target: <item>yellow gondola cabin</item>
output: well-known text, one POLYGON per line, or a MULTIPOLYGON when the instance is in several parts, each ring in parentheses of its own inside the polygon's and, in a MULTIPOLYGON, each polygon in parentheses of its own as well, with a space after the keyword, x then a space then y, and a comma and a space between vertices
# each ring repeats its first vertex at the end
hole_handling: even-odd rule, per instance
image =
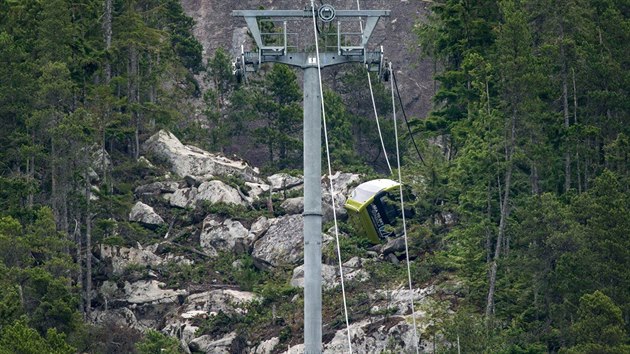
POLYGON ((376 244, 384 242, 388 239, 397 236, 394 230, 394 226, 399 216, 401 216, 400 207, 392 201, 399 201, 399 183, 388 179, 377 179, 362 183, 353 190, 345 205, 349 215, 350 222, 360 234, 371 242, 376 244))

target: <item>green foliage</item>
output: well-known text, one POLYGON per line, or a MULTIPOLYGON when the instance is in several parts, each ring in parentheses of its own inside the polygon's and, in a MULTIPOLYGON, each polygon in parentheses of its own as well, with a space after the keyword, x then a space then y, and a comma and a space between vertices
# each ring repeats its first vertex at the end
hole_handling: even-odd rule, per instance
MULTIPOLYGON (((302 112, 301 103, 302 93, 299 87, 296 74, 290 67, 280 64, 272 66, 262 79, 256 76, 251 76, 248 85, 241 86, 234 90, 229 100, 229 105, 224 112, 220 103, 224 99, 225 93, 229 88, 211 92, 208 96, 208 107, 207 114, 212 121, 219 122, 216 140, 220 144, 222 139, 234 138, 238 136, 249 137, 238 141, 244 143, 246 147, 253 148, 264 147, 268 163, 276 169, 294 168, 299 166, 300 161, 301 142, 297 134, 301 132, 302 112)), ((211 71, 218 87, 228 87, 232 79, 231 72, 228 76, 228 61, 219 55, 224 52, 217 52, 215 59, 210 63, 213 67, 211 71)))
POLYGON ((36 217, 32 224, 25 228, 9 216, 0 219, 0 242, 1 256, 0 271, 0 310, 3 328, 1 347, 9 352, 41 352, 42 348, 51 348, 49 352, 59 353, 74 352, 65 342, 65 337, 56 332, 73 333, 82 323, 76 309, 78 302, 68 279, 73 275, 75 266, 65 251, 69 243, 56 229, 52 213, 49 208, 42 208, 35 212, 36 217), (24 339, 23 347, 18 343, 11 344, 12 340, 18 340, 24 339), (46 334, 46 340, 37 333, 46 334))
MULTIPOLYGON (((424 166, 408 164, 407 179, 423 176, 421 183, 411 183, 418 196, 416 206, 421 218, 442 241, 431 244, 434 252, 427 263, 439 270, 453 271, 466 282, 465 303, 472 307, 459 310, 457 315, 472 316, 488 305, 489 284, 488 275, 494 260, 498 265, 494 297, 494 311, 489 318, 461 321, 479 327, 471 337, 484 339, 462 346, 462 352, 556 352, 561 349, 575 353, 624 351, 592 340, 572 343, 576 333, 575 309, 584 307, 581 297, 599 290, 618 305, 623 319, 613 327, 628 331, 628 245, 620 230, 628 229, 627 146, 627 128, 618 124, 628 120, 627 104, 623 109, 612 96, 627 98, 628 92, 617 85, 628 80, 627 71, 617 69, 628 60, 617 53, 621 46, 611 43, 612 36, 602 35, 612 19, 628 23, 620 18, 620 5, 614 2, 580 1, 557 3, 536 0, 491 2, 470 4, 447 0, 433 4, 428 20, 416 27, 423 50, 439 64, 435 78, 440 84, 434 99, 436 106, 425 123, 415 125, 419 133, 440 143, 441 151, 429 148, 424 166), (454 213, 458 223, 453 227, 435 225, 445 211, 454 213)), ((627 25, 611 29, 619 39, 630 36, 627 25)), ((449 335, 446 342, 455 343, 456 335, 449 335)), ((597 325, 608 323, 600 318, 597 325)))
MULTIPOLYGON (((372 244, 365 238, 346 236, 349 235, 356 235, 351 225, 344 223, 339 223, 339 245, 343 263, 354 257, 360 257, 365 258, 367 249, 372 244)), ((332 262, 337 262, 337 249, 336 240, 326 245, 322 251, 324 259, 328 259, 332 262)))
POLYGON ((23 287, 25 312, 29 313, 32 326, 44 333, 48 328, 55 328, 63 332, 68 333, 76 329, 80 324, 80 318, 77 310, 78 300, 76 296, 72 294, 71 289, 68 285, 67 279, 61 278, 53 278, 51 274, 36 268, 22 273, 22 279, 25 283, 23 287))
MULTIPOLYGON (((330 150, 334 157, 333 163, 339 159, 343 161, 343 169, 368 174, 373 173, 373 169, 388 172, 375 120, 373 104, 368 90, 369 84, 367 78, 368 74, 364 67, 357 66, 348 70, 338 80, 337 95, 330 91, 324 93, 326 104, 327 115, 330 115, 329 139, 339 146, 330 150)), ((393 120, 385 119, 392 111, 391 93, 378 79, 374 73, 370 73, 375 103, 386 150, 391 158, 395 149, 393 120)), ((400 146, 404 155, 405 143, 400 146)))
POLYGON ((27 178, 11 177, 7 178, 0 176, 0 209, 3 214, 12 216, 25 221, 33 217, 32 211, 27 208, 25 204, 26 199, 30 193, 34 193, 37 189, 36 182, 27 178))
POLYGON ((168 31, 171 38, 171 43, 173 50, 179 58, 184 66, 193 72, 196 73, 202 69, 202 46, 193 35, 192 31, 194 24, 193 19, 187 16, 184 11, 180 2, 175 0, 167 0, 162 2, 162 6, 158 8, 161 12, 159 17, 158 24, 162 26, 168 31))
MULTIPOLYGON (((352 171, 355 165, 359 168, 363 166, 361 160, 356 152, 354 138, 352 132, 352 127, 353 117, 347 112, 341 97, 330 90, 326 90, 324 93, 329 144, 331 156, 331 160, 333 164, 332 169, 337 170, 352 171)), ((321 157, 325 162, 325 156, 321 157)), ((321 152, 325 154, 325 150, 321 152)))
MULTIPOLYGON (((472 308, 460 308, 454 316, 448 317, 439 325, 434 327, 434 332, 443 334, 447 345, 443 352, 450 353, 458 353, 457 345, 462 352, 487 353, 503 353, 505 348, 503 340, 500 336, 500 332, 495 328, 486 326, 483 317, 478 314, 472 308)), ((509 351, 504 352, 509 354, 509 351)))
POLYGON ((177 339, 163 334, 154 330, 149 330, 144 334, 144 339, 137 343, 136 344, 136 348, 139 354, 177 354, 183 352, 180 347, 177 339))
MULTIPOLYGON (((210 132, 210 148, 214 150, 221 150, 230 144, 230 139, 238 135, 243 133, 244 122, 239 115, 233 115, 231 119, 227 119, 228 98, 236 88, 235 78, 232 72, 232 63, 230 58, 223 48, 218 48, 215 53, 213 58, 208 61, 208 78, 213 87, 204 94, 204 100, 206 104, 205 114, 208 120, 212 125, 210 132)), ((202 138, 197 140, 206 140, 202 138)))
POLYGON ((617 346, 627 341, 627 337, 623 327, 622 311, 616 306, 612 300, 600 291, 596 291, 591 294, 586 294, 580 298, 580 306, 578 310, 578 321, 571 327, 575 335, 575 340, 578 345, 591 344, 598 344, 604 346, 617 346))
POLYGON ((298 85, 296 73, 289 67, 285 65, 274 65, 270 71, 265 77, 265 90, 254 97, 253 107, 265 121, 265 126, 254 130, 254 137, 257 143, 265 146, 269 154, 269 159, 278 169, 298 166, 301 147, 301 142, 296 136, 301 130, 299 125, 302 121, 302 110, 300 104, 302 94, 298 85))
POLYGON ((268 274, 264 272, 259 270, 255 267, 253 258, 248 255, 244 255, 237 259, 238 265, 237 269, 232 271, 231 274, 233 275, 234 279, 239 286, 239 288, 245 291, 253 291, 255 287, 267 280, 268 274))
POLYGON ((197 334, 209 334, 218 337, 227 334, 233 330, 240 319, 238 315, 229 315, 223 312, 224 311, 220 311, 215 315, 210 317, 206 320, 202 322, 197 331, 197 334))
POLYGON ((65 342, 65 336, 59 333, 54 329, 49 329, 43 338, 35 329, 28 327, 24 321, 16 321, 10 325, 4 326, 0 332, 0 353, 7 354, 13 353, 34 354, 44 353, 59 354, 71 354, 76 352, 76 349, 72 347, 65 342))
POLYGON ((380 262, 375 260, 364 263, 364 268, 370 275, 371 279, 384 287, 391 286, 402 283, 406 281, 406 265, 402 262, 398 264, 394 264, 389 262, 380 262))

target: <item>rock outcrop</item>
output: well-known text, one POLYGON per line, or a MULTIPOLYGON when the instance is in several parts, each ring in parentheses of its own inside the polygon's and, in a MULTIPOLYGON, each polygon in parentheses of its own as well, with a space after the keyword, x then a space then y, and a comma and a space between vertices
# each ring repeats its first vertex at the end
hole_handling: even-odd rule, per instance
MULTIPOLYGON (((321 269, 322 277, 322 289, 330 289, 340 284, 338 277, 338 272, 336 267, 331 265, 323 264, 321 269)), ((290 284, 295 287, 304 288, 304 265, 300 265, 293 270, 293 275, 290 284)))
POLYGON ((193 262, 180 255, 168 254, 160 256, 155 254, 158 244, 151 245, 144 248, 140 246, 138 248, 130 247, 132 248, 101 244, 99 248, 100 260, 111 264, 112 275, 121 275, 125 270, 131 266, 137 266, 142 268, 155 267, 169 262, 181 264, 191 264, 193 262))
POLYGON ((195 339, 189 343, 189 348, 194 352, 198 352, 218 354, 230 354, 235 352, 233 349, 235 340, 238 338, 236 332, 231 332, 219 339, 213 340, 210 335, 204 335, 195 339))
POLYGON ((280 341, 278 337, 274 337, 270 339, 262 342, 258 345, 250 349, 249 354, 270 354, 272 353, 274 348, 278 345, 280 341))
POLYGON ((276 192, 281 191, 285 191, 300 186, 304 183, 304 179, 300 176, 301 177, 292 176, 286 173, 279 173, 268 177, 267 180, 271 187, 272 191, 276 192))
MULTIPOLYGON (((250 292, 239 291, 228 289, 218 289, 190 295, 187 297, 183 305, 172 315, 167 318, 163 331, 171 336, 178 337, 186 346, 190 345, 191 349, 200 350, 210 350, 207 348, 217 348, 214 344, 209 344, 221 339, 204 336, 199 337, 196 333, 198 328, 194 323, 195 319, 206 319, 216 315, 220 312, 230 315, 241 315, 245 313, 247 304, 258 300, 257 296, 250 292)), ((231 343, 234 338, 225 342, 218 342, 223 344, 231 343)), ((207 353, 213 353, 216 351, 204 351, 207 353)))
MULTIPOLYGON (((287 265, 293 269, 292 279, 281 279, 282 290, 291 295, 282 300, 290 307, 292 303, 300 303, 301 292, 286 286, 304 287, 303 244, 303 217, 304 199, 299 195, 303 185, 303 177, 280 174, 269 177, 266 184, 260 182, 256 170, 241 162, 232 161, 183 144, 168 132, 160 131, 145 144, 146 151, 152 154, 157 165, 166 162, 180 178, 169 177, 137 187, 134 192, 137 201, 129 215, 129 220, 154 230, 165 222, 150 204, 169 220, 167 240, 150 245, 130 247, 99 245, 95 258, 99 274, 109 278, 97 280, 91 301, 100 305, 92 311, 91 320, 95 323, 105 322, 142 331, 155 329, 177 338, 185 352, 270 354, 285 350, 289 343, 296 344, 295 319, 286 319, 286 308, 281 310, 273 287, 260 293, 271 294, 267 300, 250 292, 239 290, 239 285, 252 287, 251 279, 241 279, 253 275, 259 282, 270 274, 277 276, 287 265), (197 207, 204 203, 222 203, 256 208, 267 215, 253 219, 249 213, 227 217, 223 212, 208 215, 206 209, 197 207), (261 315, 269 329, 256 333, 243 333, 240 324, 235 327, 233 322, 261 315), (236 276, 226 274, 226 260, 216 257, 223 252, 228 255, 236 276), (242 181, 229 185, 213 176, 237 176, 242 181), (230 320, 230 327, 217 331, 213 319, 230 320), (275 208, 262 206, 266 200, 273 201, 275 208), (187 252, 186 258, 173 252, 187 252), (258 270, 251 269, 251 258, 258 270), (204 279, 199 281, 199 271, 204 279)), ((351 325, 353 352, 405 352, 414 350, 414 338, 411 318, 412 298, 419 330, 423 332, 430 321, 431 298, 438 290, 442 295, 447 292, 432 285, 411 291, 404 289, 373 288, 371 284, 366 298, 369 307, 351 325)), ((364 258, 354 257, 343 264, 344 281, 352 283, 351 288, 363 288, 371 277, 367 269, 383 261, 383 255, 395 257, 405 250, 401 238, 379 248, 381 253, 364 251, 364 258)), ((357 174, 337 173, 330 177, 321 177, 323 222, 332 220, 331 201, 335 201, 339 217, 343 218, 343 205, 351 187, 360 181, 357 174)), ((327 333, 323 353, 347 353, 346 329, 342 328, 334 333, 327 333)), ((325 291, 336 292, 341 279, 337 264, 322 264, 322 286, 325 291)), ((322 237, 322 248, 327 250, 333 240, 333 229, 329 229, 322 237)), ((454 279, 447 296, 458 296, 458 285, 454 279)), ((124 237, 133 232, 152 234, 142 229, 123 230, 119 234, 124 237)), ((303 344, 292 346, 287 353, 303 352, 303 344)), ((339 237, 353 237, 342 233, 339 237)), ((157 240, 145 239, 149 244, 157 240)))
POLYGON ((265 234, 258 240, 254 244, 252 255, 258 266, 262 268, 266 268, 270 266, 274 267, 284 263, 293 264, 303 257, 303 217, 300 215, 289 215, 280 217, 272 221, 271 225, 265 234))
MULTIPOLYGON (((404 353, 415 352, 414 330, 410 318, 402 316, 392 316, 392 317, 373 319, 367 319, 350 325, 350 331, 352 338, 352 351, 358 353, 381 353, 385 352, 404 353)), ((336 332, 332 340, 324 345, 323 353, 328 354, 340 354, 349 352, 347 340, 347 331, 345 328, 336 332)), ((425 352, 421 346, 420 352, 425 352)), ((288 353, 292 353, 291 349, 288 353)))
POLYGON ((152 207, 139 201, 133 206, 133 207, 129 215, 129 220, 131 221, 138 222, 148 227, 154 228, 165 223, 162 217, 156 213, 152 207))
POLYGON ((383 300, 382 305, 373 307, 370 311, 373 313, 377 313, 382 310, 391 310, 395 309, 395 314, 400 315, 411 314, 411 304, 412 298, 416 307, 427 299, 431 295, 435 293, 435 286, 429 286, 425 288, 415 288, 412 293, 408 288, 390 290, 378 289, 371 295, 373 299, 378 300, 378 299, 383 300))
POLYGON ((217 256, 219 251, 234 253, 238 254, 247 253, 253 241, 253 235, 240 222, 229 219, 221 221, 215 216, 209 215, 203 222, 202 230, 200 236, 200 245, 206 254, 217 256))
MULTIPOLYGON (((362 267, 362 263, 366 260, 363 260, 358 257, 354 257, 343 264, 344 282, 353 281, 365 281, 369 279, 369 275, 362 267)), ((339 285, 340 285, 340 276, 339 267, 336 265, 322 264, 322 289, 331 289, 339 285)), ((304 265, 301 265, 293 269, 293 274, 290 282, 291 286, 303 288, 304 286, 304 265)))
POLYGON ((133 283, 125 282, 124 290, 126 295, 125 300, 126 301, 132 304, 159 303, 173 303, 177 301, 178 296, 184 296, 189 294, 186 290, 182 290, 164 289, 165 284, 155 280, 142 280, 133 283))
POLYGON ((179 183, 174 181, 159 181, 139 186, 134 190, 135 196, 156 196, 161 194, 170 193, 174 193, 179 187, 179 183))
POLYGON ((172 172, 182 177, 188 175, 209 178, 212 176, 237 176, 248 182, 259 182, 257 169, 253 168, 244 161, 235 161, 219 155, 213 154, 193 146, 182 144, 178 138, 168 131, 161 130, 146 141, 142 147, 145 152, 158 159, 167 163, 170 167, 172 172))
POLYGON ((193 208, 204 202, 208 202, 212 204, 218 203, 222 203, 238 205, 246 205, 246 202, 237 190, 221 181, 215 180, 204 182, 197 187, 182 188, 177 190, 171 195, 168 198, 169 203, 173 206, 181 208, 193 208))

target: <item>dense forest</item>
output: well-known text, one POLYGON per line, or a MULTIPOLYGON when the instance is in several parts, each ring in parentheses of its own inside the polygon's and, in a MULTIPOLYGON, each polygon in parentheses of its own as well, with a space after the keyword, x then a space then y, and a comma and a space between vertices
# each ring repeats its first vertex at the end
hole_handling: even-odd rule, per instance
POLYGON ((442 1, 434 5, 429 19, 417 28, 421 44, 441 69, 435 78, 439 84, 432 116, 418 124, 417 131, 427 136, 439 135, 445 137, 446 160, 440 155, 418 169, 428 180, 425 216, 433 214, 436 208, 452 210, 460 220, 456 227, 438 237, 441 248, 436 254, 436 266, 454 270, 466 279, 469 290, 455 326, 477 344, 477 351, 596 353, 628 353, 630 276, 627 270, 630 259, 628 231, 629 193, 629 124, 628 88, 630 84, 628 46, 630 24, 628 3, 612 1, 506 1, 442 1))
MULTIPOLYGON (((413 189, 416 215, 408 221, 415 284, 456 278, 459 285, 453 312, 444 311, 428 329, 437 352, 504 353, 629 353, 630 349, 630 3, 622 0, 512 0, 490 1, 437 0, 426 18, 419 19, 414 34, 421 52, 435 62, 435 103, 427 117, 409 117, 414 141, 419 144, 419 155, 408 136, 404 137, 402 179, 413 189)), ((298 73, 283 65, 266 66, 245 85, 235 82, 229 53, 219 48, 204 64, 201 45, 191 34, 193 23, 176 0, 0 0, 0 273, 0 353, 161 352, 178 353, 178 342, 154 330, 143 334, 90 323, 93 297, 93 247, 113 237, 112 226, 116 221, 116 242, 133 245, 146 232, 127 220, 135 186, 156 176, 141 157, 141 142, 160 129, 169 129, 186 141, 211 151, 243 154, 267 173, 301 170, 301 92, 298 73)), ((334 170, 360 172, 367 177, 388 174, 375 130, 364 122, 373 114, 364 69, 351 67, 331 78, 324 94, 334 170)), ((373 88, 386 137, 394 130, 388 87, 380 82, 373 88)), ((378 271, 382 279, 399 278, 404 268, 388 266, 378 271)), ((360 255, 368 247, 364 242, 349 240, 343 248, 360 255)), ((386 150, 395 151, 393 138, 385 139, 386 150)))

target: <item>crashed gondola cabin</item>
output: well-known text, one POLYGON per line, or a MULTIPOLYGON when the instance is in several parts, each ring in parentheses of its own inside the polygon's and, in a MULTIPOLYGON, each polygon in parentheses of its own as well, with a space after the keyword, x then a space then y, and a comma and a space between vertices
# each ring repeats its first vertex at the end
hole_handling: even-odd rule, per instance
POLYGON ((376 244, 384 242, 391 238, 397 237, 402 235, 402 230, 399 230, 401 213, 399 193, 400 183, 387 179, 375 179, 363 183, 356 187, 348 198, 345 207, 348 212, 350 221, 361 237, 367 238, 371 243, 376 244))

